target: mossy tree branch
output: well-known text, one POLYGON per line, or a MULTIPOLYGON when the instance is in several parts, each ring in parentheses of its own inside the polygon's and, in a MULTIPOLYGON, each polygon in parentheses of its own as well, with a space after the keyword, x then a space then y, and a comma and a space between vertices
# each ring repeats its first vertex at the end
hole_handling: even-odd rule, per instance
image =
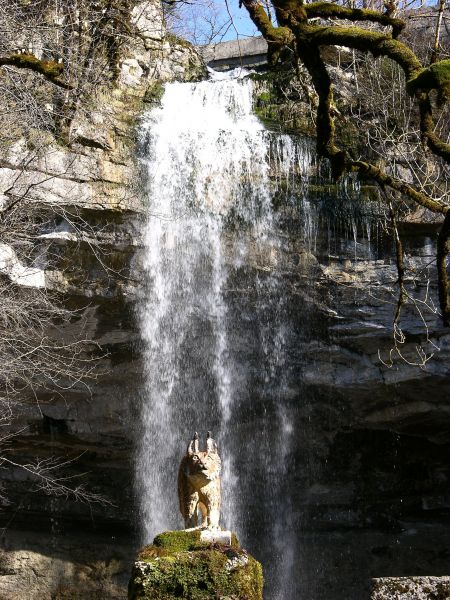
POLYGON ((437 266, 438 274, 439 296, 440 305, 443 321, 446 326, 450 326, 450 308, 449 285, 447 270, 447 258, 450 251, 450 211, 448 211, 438 237, 437 250, 437 266))
POLYGON ((393 39, 391 35, 368 30, 354 26, 349 27, 313 25, 305 23, 295 26, 296 39, 305 39, 318 46, 344 46, 365 52, 369 52, 375 56, 385 56, 397 62, 403 69, 408 80, 416 76, 423 68, 421 63, 412 50, 399 40, 393 39))
POLYGON ((450 145, 436 136, 431 104, 428 92, 435 88, 438 92, 438 98, 441 104, 450 99, 450 60, 440 61, 425 69, 411 49, 401 42, 387 35, 365 30, 357 27, 349 28, 316 26, 305 24, 298 24, 295 28, 298 55, 306 67, 305 56, 301 49, 307 41, 308 46, 345 46, 367 52, 371 52, 375 56, 385 56, 398 64, 404 71, 407 82, 407 90, 415 97, 419 107, 421 132, 424 139, 432 152, 450 164, 450 145))
POLYGON ((319 98, 317 113, 316 129, 317 133, 317 151, 319 156, 330 160, 333 177, 337 179, 345 172, 355 171, 360 173, 363 177, 374 180, 383 187, 388 187, 407 196, 420 205, 434 212, 444 214, 448 211, 449 207, 436 200, 408 184, 389 175, 376 166, 364 161, 358 161, 350 159, 343 150, 339 149, 335 142, 335 130, 332 109, 333 96, 331 80, 319 50, 315 45, 308 45, 302 41, 297 41, 297 48, 310 75, 319 98))
POLYGON ((397 38, 405 27, 405 23, 400 19, 394 18, 386 14, 373 10, 368 9, 350 8, 327 2, 314 2, 303 7, 308 18, 316 18, 331 19, 335 18, 344 19, 348 21, 361 22, 370 22, 392 27, 392 37, 397 38))
POLYGON ((278 27, 274 26, 263 6, 256 0, 241 0, 240 4, 245 6, 254 24, 266 40, 268 44, 268 61, 270 66, 274 66, 277 62, 280 54, 284 46, 291 44, 294 40, 294 36, 291 30, 287 27, 278 27))
POLYGON ((423 69, 414 77, 407 82, 407 89, 411 95, 415 93, 424 91, 428 92, 434 89, 437 90, 440 96, 439 100, 441 104, 450 101, 450 59, 446 59, 432 64, 427 68, 423 69))
POLYGON ((316 128, 317 136, 316 140, 317 146, 317 150, 319 157, 330 159, 333 177, 337 179, 341 176, 345 169, 345 153, 336 146, 334 134, 335 129, 332 111, 333 94, 331 80, 325 65, 321 57, 318 47, 302 40, 297 40, 297 51, 302 55, 304 63, 312 79, 313 84, 318 96, 316 128))
MULTIPOLYGON (((343 46, 380 56, 386 56, 400 65, 406 75, 408 93, 415 96, 420 110, 420 125, 423 138, 432 152, 450 163, 450 145, 436 135, 428 92, 433 89, 437 89, 440 102, 446 102, 450 97, 450 60, 438 62, 425 69, 413 51, 405 44, 393 38, 402 29, 401 20, 392 18, 376 11, 361 9, 347 9, 332 3, 317 2, 305 6, 301 0, 272 0, 281 27, 274 27, 262 5, 256 0, 242 0, 244 5, 263 36, 273 41, 274 31, 290 31, 295 37, 298 56, 307 67, 315 84, 321 79, 313 76, 313 69, 309 69, 307 63, 311 62, 309 55, 313 46, 343 46), (309 16, 334 16, 356 21, 369 21, 392 25, 393 35, 371 31, 355 26, 349 27, 312 25, 307 22, 309 16)), ((324 110, 322 105, 318 110, 324 110)))
POLYGON ((382 186, 390 188, 409 198, 421 206, 435 213, 442 214, 447 214, 450 210, 449 206, 438 201, 401 180, 395 178, 387 174, 376 166, 361 160, 346 160, 346 170, 359 172, 364 177, 375 181, 382 186))
POLYGON ((26 53, 21 54, 13 54, 6 56, 0 56, 0 66, 11 66, 22 69, 26 69, 42 75, 52 83, 64 89, 73 89, 72 85, 60 79, 60 77, 64 70, 64 65, 55 61, 48 61, 40 60, 32 54, 26 53))

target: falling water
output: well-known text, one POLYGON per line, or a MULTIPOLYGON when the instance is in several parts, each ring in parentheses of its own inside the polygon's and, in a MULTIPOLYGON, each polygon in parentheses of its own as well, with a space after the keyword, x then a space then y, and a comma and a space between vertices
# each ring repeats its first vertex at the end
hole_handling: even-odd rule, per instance
MULTIPOLYGON (((261 429, 245 440, 240 437, 240 413, 249 410, 245 374, 250 368, 241 357, 251 350, 240 336, 242 312, 236 308, 236 297, 249 298, 254 307, 265 385, 272 389, 283 384, 285 343, 283 290, 277 263, 283 241, 274 234, 277 225, 271 202, 283 183, 283 195, 293 195, 300 175, 306 175, 311 159, 307 143, 267 131, 252 112, 252 81, 241 74, 192 84, 168 83, 160 106, 147 113, 142 126, 143 161, 148 174, 148 216, 145 229, 145 294, 140 313, 143 339, 146 383, 142 399, 142 430, 136 472, 145 542, 159 531, 181 527, 176 492, 177 466, 192 432, 212 430, 218 441, 223 463, 223 500, 222 525, 237 531, 245 541, 253 537, 248 532, 250 497, 261 485, 267 497, 259 499, 263 510, 273 512, 279 490, 263 454, 267 451, 277 454, 284 465, 292 428, 283 405, 267 412, 267 418, 261 429), (251 287, 244 275, 251 264, 255 273, 251 287), (255 454, 256 467, 241 456, 255 454), (270 439, 278 431, 281 439, 272 447, 270 439), (263 476, 251 486, 258 473, 263 476)), ((279 547, 280 529, 287 524, 272 515, 274 546, 279 547)), ((277 577, 287 576, 279 571, 277 577)))

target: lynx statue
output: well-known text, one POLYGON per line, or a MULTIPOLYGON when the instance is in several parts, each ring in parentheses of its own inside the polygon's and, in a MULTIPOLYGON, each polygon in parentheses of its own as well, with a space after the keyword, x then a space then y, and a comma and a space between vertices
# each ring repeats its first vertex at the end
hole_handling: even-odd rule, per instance
POLYGON ((206 446, 206 452, 199 451, 198 433, 195 433, 187 448, 187 452, 180 464, 178 479, 178 490, 180 506, 180 510, 184 519, 186 529, 197 528, 219 529, 220 508, 221 500, 221 483, 220 479, 221 463, 216 444, 208 431, 206 446), (198 525, 198 508, 202 514, 202 524, 198 525))

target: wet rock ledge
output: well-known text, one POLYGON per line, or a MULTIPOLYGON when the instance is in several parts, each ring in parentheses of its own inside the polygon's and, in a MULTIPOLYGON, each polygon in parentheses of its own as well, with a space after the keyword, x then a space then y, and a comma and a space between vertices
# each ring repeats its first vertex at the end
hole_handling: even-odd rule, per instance
POLYGON ((263 578, 261 565, 241 547, 234 533, 230 545, 201 542, 200 532, 170 531, 158 535, 151 545, 146 546, 138 552, 129 585, 128 600, 171 600, 177 598, 188 598, 192 600, 209 600, 217 598, 239 600, 263 600, 263 578))
POLYGON ((377 578, 373 580, 373 588, 371 600, 445 600, 450 599, 450 576, 444 576, 440 577, 434 576, 422 577, 397 577, 377 578))

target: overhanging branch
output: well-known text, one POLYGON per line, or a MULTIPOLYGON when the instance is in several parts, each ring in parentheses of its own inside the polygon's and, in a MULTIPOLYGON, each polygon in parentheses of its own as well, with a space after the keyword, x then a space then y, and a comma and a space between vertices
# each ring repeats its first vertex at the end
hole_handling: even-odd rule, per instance
POLYGON ((62 74, 64 69, 64 65, 55 61, 48 61, 40 60, 32 54, 24 53, 22 54, 13 54, 6 56, 0 56, 0 66, 11 66, 22 69, 27 69, 42 75, 48 80, 59 87, 66 89, 73 89, 72 85, 59 79, 62 74))
POLYGON ((396 39, 403 30, 406 24, 400 19, 394 18, 386 14, 373 10, 368 9, 350 8, 327 2, 316 2, 304 5, 304 9, 308 18, 321 18, 325 19, 338 18, 356 22, 370 22, 377 23, 384 26, 392 26, 392 37, 396 39))
POLYGON ((240 5, 244 5, 249 13, 252 20, 258 30, 264 37, 268 44, 268 62, 271 67, 277 63, 282 48, 290 44, 295 40, 292 31, 286 27, 278 27, 274 26, 263 6, 256 0, 241 0, 240 5))

